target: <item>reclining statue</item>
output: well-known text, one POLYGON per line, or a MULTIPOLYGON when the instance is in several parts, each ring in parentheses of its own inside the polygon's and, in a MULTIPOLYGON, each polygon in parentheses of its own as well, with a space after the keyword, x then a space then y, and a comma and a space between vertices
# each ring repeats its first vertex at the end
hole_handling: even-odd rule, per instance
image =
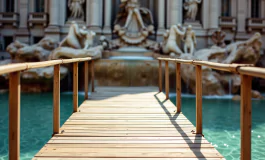
POLYGON ((100 57, 103 50, 103 46, 93 47, 94 36, 95 38, 96 33, 92 31, 87 30, 86 26, 80 29, 77 23, 72 21, 72 25, 70 27, 68 35, 63 39, 59 46, 59 48, 55 49, 50 56, 49 59, 56 59, 64 57, 65 58, 74 58, 93 57, 98 56, 100 57))

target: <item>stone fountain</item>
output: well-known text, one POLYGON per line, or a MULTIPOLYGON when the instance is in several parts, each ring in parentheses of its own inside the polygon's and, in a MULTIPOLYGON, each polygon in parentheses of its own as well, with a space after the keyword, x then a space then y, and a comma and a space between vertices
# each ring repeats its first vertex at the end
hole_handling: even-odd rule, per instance
MULTIPOLYGON (((197 50, 197 42, 196 33, 191 25, 186 25, 187 22, 196 22, 196 17, 201 0, 189 0, 185 1, 184 8, 186 12, 186 19, 184 25, 180 24, 173 25, 163 34, 164 40, 161 42, 157 42, 152 39, 154 32, 154 24, 152 14, 149 9, 141 7, 138 0, 122 0, 119 12, 115 20, 114 33, 117 39, 108 39, 102 35, 99 40, 100 45, 94 44, 94 38, 96 34, 85 27, 81 27, 79 22, 72 21, 69 28, 69 33, 60 43, 46 37, 36 44, 31 46, 21 43, 17 41, 11 44, 7 49, 11 56, 13 62, 24 62, 41 61, 64 58, 101 57, 95 64, 96 85, 101 86, 157 86, 158 82, 158 66, 157 57, 165 57, 201 60, 228 64, 239 63, 256 64, 260 58, 261 36, 259 33, 254 34, 249 40, 233 43, 228 45, 224 44, 225 34, 220 28, 212 34, 212 39, 215 45, 209 48, 197 50)), ((230 93, 237 94, 239 90, 240 83, 240 79, 237 75, 216 71, 203 67, 203 84, 204 88, 203 95, 222 95, 230 93)), ((43 90, 40 88, 35 90, 44 91, 51 89, 52 77, 53 73, 52 68, 22 72, 22 77, 31 82, 35 81, 37 83, 45 78, 47 83, 50 88, 43 90)), ((181 73, 183 82, 187 85, 190 93, 195 93, 195 69, 193 66, 183 65, 181 73)), ((71 14, 71 20, 83 18, 83 12, 79 12, 80 5, 73 2, 71 11, 79 14, 71 14)), ((170 64, 170 82, 172 88, 175 88, 175 63, 170 64)), ((63 66, 61 72, 65 75, 71 71, 71 67, 63 66)), ((80 73, 81 77, 83 72, 81 68, 80 73)))

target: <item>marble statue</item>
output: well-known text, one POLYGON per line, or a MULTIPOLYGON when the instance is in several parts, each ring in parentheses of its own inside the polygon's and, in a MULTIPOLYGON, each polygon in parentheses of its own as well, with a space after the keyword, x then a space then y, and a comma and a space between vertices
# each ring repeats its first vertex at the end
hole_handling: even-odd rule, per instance
POLYGON ((146 40, 149 35, 154 33, 154 23, 152 14, 150 10, 149 9, 140 7, 138 0, 121 0, 122 3, 120 7, 120 10, 115 20, 114 33, 117 33, 120 38, 121 44, 128 45, 138 45, 142 43, 146 40))
POLYGON ((86 30, 88 29, 84 26, 83 28, 79 28, 78 24, 76 22, 72 22, 72 23, 69 29, 68 35, 63 39, 58 48, 53 51, 49 57, 49 59, 58 59, 62 57, 67 58, 75 58, 94 57, 101 57, 101 54, 103 50, 103 46, 101 46, 93 47, 93 42, 96 35, 96 33, 92 31, 86 30))
POLYGON ((137 19, 137 20, 139 23, 141 28, 144 29, 146 28, 143 21, 140 11, 140 6, 138 2, 138 0, 123 0, 123 3, 127 3, 125 7, 126 9, 127 15, 128 13, 125 24, 123 27, 125 29, 127 29, 129 25, 133 18, 133 15, 135 15, 137 19))
POLYGON ((81 30, 76 22, 72 22, 72 24, 69 29, 68 35, 64 38, 60 44, 60 47, 70 47, 76 49, 87 49, 92 46, 93 46, 93 40, 96 35, 96 33, 92 31, 88 31, 86 27, 81 28, 81 30))
POLYGON ((68 0, 68 5, 69 9, 71 12, 71 14, 69 18, 75 20, 81 19, 82 21, 84 18, 84 14, 83 5, 85 2, 85 0, 68 0))
POLYGON ((180 48, 180 42, 183 37, 185 34, 185 29, 184 29, 180 24, 171 26, 170 30, 169 31, 168 29, 164 35, 164 40, 162 48, 163 53, 166 54, 176 54, 178 55, 183 54, 182 50, 180 48))
POLYGON ((222 28, 218 28, 218 30, 213 33, 211 37, 212 39, 212 40, 216 46, 224 48, 225 46, 226 48, 225 40, 226 34, 225 32, 220 29, 222 28))
POLYGON ((194 30, 193 32, 192 27, 193 26, 189 25, 186 30, 185 35, 183 39, 184 43, 184 52, 193 55, 194 52, 197 44, 196 36, 194 30))
POLYGON ((198 11, 198 4, 199 4, 203 1, 201 0, 185 0, 184 7, 184 8, 186 11, 186 19, 189 20, 195 21, 196 19, 196 18, 198 11))

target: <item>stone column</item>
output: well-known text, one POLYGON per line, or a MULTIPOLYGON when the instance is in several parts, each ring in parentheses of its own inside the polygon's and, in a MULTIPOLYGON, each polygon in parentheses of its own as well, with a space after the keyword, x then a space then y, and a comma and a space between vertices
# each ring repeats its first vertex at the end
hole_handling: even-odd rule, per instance
POLYGON ((237 32, 236 39, 239 40, 247 39, 246 32, 245 27, 246 29, 246 25, 247 11, 247 0, 237 0, 237 6, 238 4, 237 9, 238 7, 237 14, 237 32))
POLYGON ((111 33, 111 21, 112 5, 112 0, 104 0, 105 4, 104 5, 104 26, 103 33, 106 34, 111 35, 112 31, 111 33))
POLYGON ((165 31, 165 0, 158 0, 158 33, 159 35, 164 33, 165 31))
POLYGON ((167 23, 167 28, 169 28, 173 25, 177 25, 178 23, 182 23, 183 15, 182 16, 183 9, 183 5, 181 0, 168 0, 168 14, 167 18, 168 16, 167 23))
POLYGON ((59 0, 50 0, 49 3, 49 18, 50 22, 48 27, 45 31, 45 33, 46 35, 51 37, 58 41, 60 41, 60 33, 59 22, 60 8, 59 10, 60 5, 59 0))
POLYGON ((4 12, 4 0, 0 0, 0 12, 4 12))
POLYGON ((90 17, 89 29, 90 29, 98 33, 102 32, 101 31, 102 19, 102 0, 90 0, 90 14, 89 19, 90 17))
POLYGON ((209 17, 210 21, 209 22, 209 29, 214 29, 218 28, 218 24, 219 14, 220 13, 219 10, 220 6, 219 5, 219 0, 211 0, 210 3, 210 10, 209 14, 210 12, 209 17))
MULTIPOLYGON (((210 13, 211 15, 210 10, 211 12, 210 8, 211 6, 210 1, 213 1, 211 0, 203 0, 202 3, 201 7, 203 8, 200 8, 202 12, 202 16, 201 18, 203 26, 203 29, 209 29, 209 28, 211 21, 211 19, 209 24, 209 22, 210 16, 211 18, 210 13)), ((199 12, 198 13, 199 15, 199 12)))
POLYGON ((29 9, 29 1, 27 0, 18 0, 18 7, 19 5, 17 12, 18 10, 19 16, 19 27, 16 33, 16 40, 18 40, 24 43, 30 44, 29 39, 30 41, 29 37, 30 35, 27 24, 29 9))

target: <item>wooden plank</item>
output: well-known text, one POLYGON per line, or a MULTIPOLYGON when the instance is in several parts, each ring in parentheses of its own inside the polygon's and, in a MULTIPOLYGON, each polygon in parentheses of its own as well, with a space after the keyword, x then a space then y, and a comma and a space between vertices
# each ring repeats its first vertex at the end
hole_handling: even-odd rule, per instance
POLYGON ((176 63, 176 85, 177 83, 176 87, 177 85, 176 90, 177 95, 176 98, 177 112, 180 113, 181 111, 181 67, 180 63, 176 63))
POLYGON ((196 133, 198 134, 202 134, 202 67, 200 66, 196 66, 196 133))
POLYGON ((73 63, 73 112, 77 112, 78 110, 78 62, 74 62, 76 63, 73 63))
POLYGON ((88 65, 89 67, 89 63, 90 62, 86 61, 84 63, 84 86, 85 90, 84 88, 85 92, 85 100, 88 100, 89 84, 88 85, 89 82, 89 70, 88 65))
POLYGON ((212 152, 208 153, 210 152, 201 153, 201 151, 200 150, 196 151, 191 150, 186 152, 181 151, 177 152, 144 152, 144 151, 139 153, 127 152, 121 152, 121 150, 117 150, 114 152, 99 152, 101 151, 89 153, 90 152, 57 152, 39 152, 36 156, 37 158, 40 154, 40 156, 45 157, 66 157, 66 156, 74 158, 98 158, 110 158, 112 157, 129 158, 133 157, 138 158, 150 158, 155 157, 153 158, 159 157, 172 158, 177 157, 182 158, 180 157, 200 158, 208 157, 211 158, 221 158, 223 157, 219 154, 221 153, 212 152))
POLYGON ((162 87, 163 89, 162 84, 162 61, 159 60, 159 83, 158 81, 159 85, 159 92, 162 92, 162 87))
POLYGON ((19 160, 20 154, 20 72, 18 71, 19 72, 14 72, 9 74, 9 159, 12 160, 19 160))
MULTIPOLYGON (((78 158, 78 160, 194 160, 194 158, 78 158)), ((41 157, 35 157, 37 158, 33 158, 33 160, 76 160, 76 158, 57 158, 41 157)), ((225 160, 225 158, 196 158, 196 160, 225 160)))
POLYGON ((210 144, 209 143, 201 144, 197 143, 193 144, 185 144, 187 143, 179 144, 166 144, 168 143, 163 144, 159 143, 147 144, 141 143, 143 144, 110 144, 106 143, 102 144, 92 144, 94 143, 88 144, 74 144, 76 145, 63 144, 57 143, 59 144, 54 143, 52 144, 47 144, 44 146, 48 148, 51 147, 69 148, 215 148, 210 144))
POLYGON ((177 136, 158 137, 149 136, 149 137, 142 136, 134 137, 97 137, 95 140, 95 137, 61 137, 57 135, 58 136, 52 137, 51 141, 52 140, 88 140, 95 141, 102 140, 106 140, 106 142, 111 141, 133 141, 137 140, 148 141, 153 141, 170 140, 188 140, 192 141, 197 140, 206 140, 202 135, 198 135, 191 137, 184 136, 180 136, 176 137, 177 136))
POLYGON ((53 92, 53 134, 58 134, 60 129, 60 65, 55 65, 54 68, 54 75, 53 92))
POLYGON ((251 96, 252 84, 252 78, 251 76, 243 75, 241 77, 242 80, 241 85, 241 124, 240 122, 241 130, 241 160, 247 160, 251 159, 251 138, 252 120, 252 106, 251 102, 252 94, 251 96))
POLYGON ((210 143, 206 140, 171 140, 150 140, 146 141, 140 140, 107 140, 109 141, 103 140, 96 140, 97 136, 94 140, 51 140, 47 143, 53 144, 54 143, 59 144, 57 143, 64 144, 62 143, 69 144, 87 144, 91 143, 96 144, 101 144, 103 143, 114 144, 149 144, 157 143, 166 144, 164 143, 169 144, 193 144, 197 143, 200 144, 204 144, 204 143, 208 144, 210 143))
POLYGON ((169 66, 168 61, 165 61, 165 85, 166 95, 166 99, 169 99, 169 66))

